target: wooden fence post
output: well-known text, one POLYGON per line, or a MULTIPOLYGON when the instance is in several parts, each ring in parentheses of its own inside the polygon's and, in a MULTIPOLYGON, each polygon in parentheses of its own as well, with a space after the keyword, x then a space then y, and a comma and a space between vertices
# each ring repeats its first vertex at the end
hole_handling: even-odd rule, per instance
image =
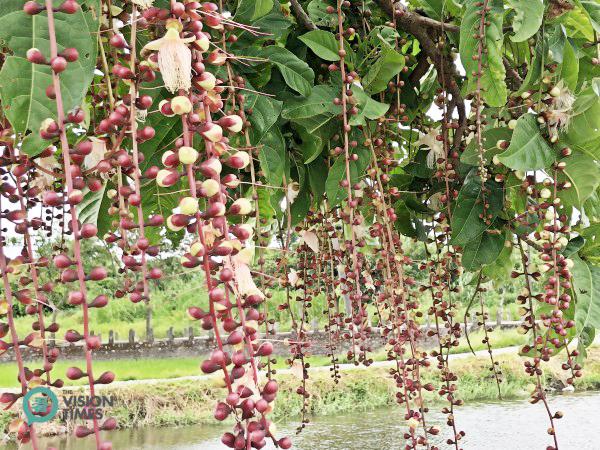
POLYGON ((132 329, 130 329, 129 332, 129 344, 131 345, 135 344, 135 331, 132 329))
POLYGON ((174 336, 173 327, 170 327, 167 331, 167 340, 169 345, 173 345, 174 341, 174 336))
POLYGON ((113 346, 115 341, 114 335, 114 331, 113 330, 109 330, 108 344, 111 346, 113 346))

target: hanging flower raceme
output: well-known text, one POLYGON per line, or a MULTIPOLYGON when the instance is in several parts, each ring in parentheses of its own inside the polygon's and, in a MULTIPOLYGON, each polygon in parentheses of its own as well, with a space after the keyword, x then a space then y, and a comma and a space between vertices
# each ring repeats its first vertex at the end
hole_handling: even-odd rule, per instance
POLYGON ((191 50, 186 44, 196 41, 196 37, 182 38, 180 34, 182 28, 180 22, 176 20, 169 20, 166 25, 167 31, 163 37, 149 43, 144 47, 143 51, 158 51, 158 65, 166 87, 170 92, 175 93, 181 89, 188 91, 191 86, 192 71, 191 64, 192 59, 191 50))
POLYGON ((573 106, 575 101, 575 97, 564 83, 564 80, 560 80, 549 92, 549 94, 554 100, 548 107, 545 113, 546 120, 552 132, 552 135, 556 135, 558 131, 565 131, 568 129, 571 119, 573 116, 573 106))
POLYGON ((430 149, 427 155, 427 166, 430 168, 434 168, 438 159, 443 158, 445 154, 444 148, 442 142, 437 140, 437 136, 439 135, 438 131, 432 129, 426 134, 422 134, 416 142, 417 146, 424 145, 430 149))

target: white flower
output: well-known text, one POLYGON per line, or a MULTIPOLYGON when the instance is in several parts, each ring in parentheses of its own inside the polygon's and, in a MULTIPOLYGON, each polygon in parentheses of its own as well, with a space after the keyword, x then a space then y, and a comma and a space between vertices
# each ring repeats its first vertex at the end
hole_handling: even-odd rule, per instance
POLYGON ((131 0, 131 2, 139 6, 144 9, 150 8, 153 4, 154 0, 131 0))
POLYGON ((426 145, 430 150, 427 156, 427 164, 429 168, 435 167, 438 158, 444 158, 445 154, 444 146, 442 141, 438 141, 435 137, 439 134, 436 129, 432 129, 426 134, 421 134, 419 138, 416 142, 417 146, 426 145))
POLYGON ((293 204, 295 200, 299 194, 300 188, 299 183, 295 182, 293 182, 288 185, 287 186, 287 190, 286 197, 290 204, 293 204))
POLYGON ((265 298, 264 294, 259 290, 254 281, 249 267, 248 265, 252 258, 253 252, 253 248, 247 247, 225 262, 225 266, 230 268, 234 273, 234 279, 235 287, 239 295, 256 295, 263 299, 265 298))
POLYGON ((196 37, 185 38, 181 38, 179 29, 181 26, 178 21, 167 22, 167 32, 162 38, 152 41, 145 46, 143 50, 147 50, 158 51, 158 65, 166 87, 170 92, 175 93, 181 89, 186 91, 190 89, 191 85, 191 61, 192 57, 190 48, 186 44, 194 41, 196 37))
POLYGON ((554 101, 547 111, 547 121, 550 128, 556 133, 557 130, 567 130, 571 119, 573 116, 573 106, 576 98, 565 84, 564 80, 560 80, 554 88, 558 93, 554 97, 554 101))
POLYGON ((317 236, 314 232, 306 230, 307 231, 304 230, 300 232, 301 237, 301 241, 303 241, 313 252, 318 253, 319 253, 319 240, 317 236))
POLYGON ((104 159, 106 151, 106 143, 104 140, 94 137, 89 137, 90 141, 92 141, 92 150, 89 154, 85 156, 83 164, 86 169, 94 169, 100 161, 104 159))
POLYGON ((287 279, 288 277, 288 281, 291 286, 296 287, 301 281, 296 270, 292 268, 288 274, 287 279))
MULTIPOLYGON (((33 187, 37 187, 44 190, 52 185, 56 178, 49 174, 40 170, 41 171, 37 171, 37 175, 35 179, 32 183, 33 187)), ((58 169, 62 167, 57 161, 53 154, 49 156, 41 158, 39 158, 36 161, 37 165, 49 171, 53 171, 54 169, 58 169)))

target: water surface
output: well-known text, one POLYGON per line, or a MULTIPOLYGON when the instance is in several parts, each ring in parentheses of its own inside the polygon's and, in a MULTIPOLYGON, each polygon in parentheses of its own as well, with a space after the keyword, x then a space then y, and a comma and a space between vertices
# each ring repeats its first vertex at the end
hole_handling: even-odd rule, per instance
MULTIPOLYGON (((547 435, 548 419, 542 404, 532 405, 523 400, 473 404, 457 408, 456 415, 457 427, 467 433, 461 445, 466 450, 544 450, 551 442, 551 437, 547 435)), ((351 450, 396 450, 401 448, 403 430, 400 409, 385 407, 377 410, 337 416, 315 418, 299 436, 294 436, 294 450, 351 450)), ((110 439, 115 450, 220 450, 224 448, 219 439, 222 432, 229 429, 204 425, 172 428, 145 428, 110 432, 110 439)), ((560 450, 600 450, 600 393, 582 393, 556 396, 550 399, 552 411, 561 410, 566 414, 563 419, 556 421, 560 450)), ((60 450, 94 450, 93 438, 77 439, 70 437, 43 439, 41 448, 53 446, 60 450)), ((448 436, 448 429, 441 413, 432 410, 427 417, 430 423, 438 425, 442 431, 436 440, 441 449, 450 448, 444 443, 448 436)), ((297 423, 292 422, 278 426, 281 433, 294 434, 297 423)))

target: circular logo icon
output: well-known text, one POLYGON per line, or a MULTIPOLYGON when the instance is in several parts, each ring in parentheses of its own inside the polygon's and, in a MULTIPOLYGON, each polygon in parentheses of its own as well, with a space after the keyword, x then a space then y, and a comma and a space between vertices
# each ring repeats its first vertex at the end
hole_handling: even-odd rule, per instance
POLYGON ((33 423, 43 423, 48 422, 54 418, 58 411, 59 404, 57 396, 47 387, 40 386, 32 389, 27 392, 23 399, 23 409, 29 425, 33 423))

